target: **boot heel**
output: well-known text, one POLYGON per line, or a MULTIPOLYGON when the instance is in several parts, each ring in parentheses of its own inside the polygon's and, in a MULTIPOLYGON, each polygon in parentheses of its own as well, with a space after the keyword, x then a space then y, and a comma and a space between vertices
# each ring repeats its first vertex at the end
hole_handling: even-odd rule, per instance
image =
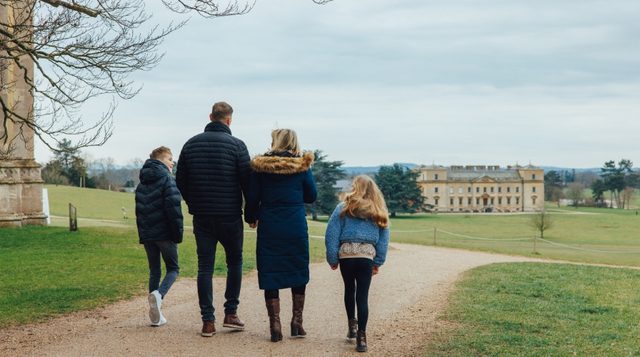
POLYGON ((293 337, 297 337, 299 335, 299 331, 298 327, 294 324, 291 324, 291 336, 293 337))

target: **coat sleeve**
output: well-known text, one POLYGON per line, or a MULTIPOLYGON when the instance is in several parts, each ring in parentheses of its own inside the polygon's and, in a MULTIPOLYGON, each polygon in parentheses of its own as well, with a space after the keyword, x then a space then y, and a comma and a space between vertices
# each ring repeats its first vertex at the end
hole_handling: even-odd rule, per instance
POLYGON ((251 172, 249 177, 249 181, 248 188, 246 193, 245 214, 245 222, 250 224, 255 223, 258 218, 259 207, 262 193, 261 191, 262 187, 260 174, 255 172, 251 172))
POLYGON ((341 221, 345 218, 340 218, 340 213, 342 209, 342 204, 338 204, 329 219, 325 235, 326 258, 327 262, 331 265, 335 265, 339 263, 339 256, 338 256, 340 245, 340 237, 342 233, 342 227, 343 225, 341 221))
POLYGON ((376 244, 376 255, 374 258, 374 265, 379 266, 383 265, 386 259, 387 252, 390 239, 390 231, 389 226, 385 228, 379 228, 379 238, 376 244))
POLYGON ((250 164, 250 157, 246 145, 240 140, 237 155, 237 161, 236 166, 237 170, 237 174, 239 182, 245 202, 245 211, 247 205, 251 171, 250 164))
POLYGON ((172 241, 176 243, 181 243, 183 239, 183 217, 181 207, 181 198, 180 193, 174 181, 171 177, 168 177, 165 184, 164 195, 164 211, 171 230, 172 241))
POLYGON ((311 169, 306 172, 303 184, 303 199, 304 203, 312 203, 316 201, 317 195, 317 190, 311 169))
POLYGON ((177 165, 176 174, 176 183, 177 187, 181 194, 183 199, 189 204, 188 185, 188 169, 186 160, 185 156, 186 147, 183 147, 181 151, 177 165))

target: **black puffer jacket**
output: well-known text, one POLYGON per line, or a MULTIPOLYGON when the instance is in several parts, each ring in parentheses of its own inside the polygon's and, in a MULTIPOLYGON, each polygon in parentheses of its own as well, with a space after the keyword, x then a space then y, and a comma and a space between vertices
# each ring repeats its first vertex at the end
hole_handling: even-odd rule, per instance
POLYGON ((250 171, 249 154, 243 141, 231 135, 231 131, 227 125, 217 122, 211 122, 205 128, 204 132, 193 137, 186 142, 181 151, 179 158, 176 177, 178 187, 189 208, 189 213, 196 215, 231 216, 242 214, 243 192, 246 196, 250 171))
POLYGON ((170 240, 176 243, 182 242, 183 236, 183 217, 181 209, 181 197, 174 180, 165 164, 158 160, 149 159, 144 164, 140 172, 140 183, 137 187, 135 196, 136 206, 136 220, 139 238, 141 244, 148 241, 170 240))

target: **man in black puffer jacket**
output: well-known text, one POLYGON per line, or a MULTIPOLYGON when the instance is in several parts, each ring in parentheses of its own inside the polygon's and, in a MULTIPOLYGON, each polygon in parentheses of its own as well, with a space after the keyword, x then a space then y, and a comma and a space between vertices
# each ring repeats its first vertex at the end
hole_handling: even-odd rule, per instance
POLYGON ((148 299, 150 307, 149 315, 153 327, 165 324, 166 320, 161 311, 162 301, 179 274, 178 255, 177 244, 183 241, 183 219, 180 194, 171 173, 173 166, 172 154, 169 148, 163 146, 154 150, 140 172, 140 183, 137 187, 135 196, 136 206, 136 221, 140 243, 144 245, 148 260, 150 273, 149 280, 149 294, 148 299), (160 285, 161 271, 161 257, 165 261, 166 269, 166 274, 160 285))
POLYGON ((231 106, 223 101, 213 104, 212 112, 209 116, 211 122, 205 127, 205 131, 188 140, 181 151, 176 175, 177 185, 193 216, 193 223, 198 255, 198 272, 197 281, 199 302, 203 324, 201 335, 207 337, 215 335, 212 280, 216 248, 219 241, 226 252, 227 278, 225 296, 225 316, 223 326, 239 330, 244 329, 244 324, 237 315, 241 285, 242 268, 243 224, 241 217, 243 197, 247 191, 250 169, 248 151, 243 141, 232 136, 230 128, 233 110, 231 106))

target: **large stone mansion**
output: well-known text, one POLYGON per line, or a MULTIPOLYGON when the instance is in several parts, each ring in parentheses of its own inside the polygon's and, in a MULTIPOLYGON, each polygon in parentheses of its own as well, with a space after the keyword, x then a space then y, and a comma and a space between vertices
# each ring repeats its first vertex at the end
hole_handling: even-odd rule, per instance
POLYGON ((544 206, 544 173, 543 169, 531 165, 525 166, 516 165, 505 168, 498 166, 453 166, 447 167, 435 165, 421 166, 414 169, 420 173, 417 179, 418 184, 421 188, 427 206, 440 212, 523 212, 541 210, 544 206))

